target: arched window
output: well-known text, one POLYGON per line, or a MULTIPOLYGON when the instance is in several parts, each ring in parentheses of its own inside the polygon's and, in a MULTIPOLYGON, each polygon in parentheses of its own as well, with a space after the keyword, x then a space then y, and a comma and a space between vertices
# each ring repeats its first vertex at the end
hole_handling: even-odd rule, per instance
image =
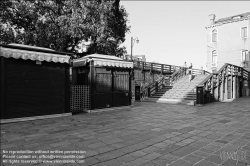
POLYGON ((213 51, 212 52, 212 66, 217 66, 217 51, 215 50, 213 51))
POLYGON ((213 30, 212 33, 212 42, 217 42, 217 30, 213 30))

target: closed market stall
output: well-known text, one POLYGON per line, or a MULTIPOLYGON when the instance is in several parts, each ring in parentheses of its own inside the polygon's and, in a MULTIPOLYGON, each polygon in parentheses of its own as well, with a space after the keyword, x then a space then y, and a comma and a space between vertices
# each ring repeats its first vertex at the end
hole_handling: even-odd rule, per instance
POLYGON ((114 56, 97 54, 92 54, 79 59, 73 60, 72 81, 71 91, 72 93, 71 108, 73 112, 81 111, 86 110, 90 110, 104 108, 116 107, 127 106, 131 105, 131 70, 133 67, 133 63, 125 61, 122 59, 114 56), (78 96, 82 96, 81 100, 78 96))
POLYGON ((70 101, 69 97, 70 93, 69 72, 69 63, 70 57, 68 53, 57 52, 53 50, 45 48, 28 46, 16 44, 12 44, 10 45, 0 45, 0 73, 1 81, 0 86, 1 94, 0 98, 1 114, 1 119, 6 119, 30 117, 34 117, 47 115, 64 114, 70 114, 70 101))

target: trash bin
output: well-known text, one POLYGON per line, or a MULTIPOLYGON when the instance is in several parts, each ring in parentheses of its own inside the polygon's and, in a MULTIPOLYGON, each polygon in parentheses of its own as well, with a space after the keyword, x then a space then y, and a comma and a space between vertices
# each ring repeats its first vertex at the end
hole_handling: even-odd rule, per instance
POLYGON ((140 101, 141 99, 140 91, 140 87, 141 86, 137 85, 135 87, 135 101, 140 101))
POLYGON ((203 86, 198 86, 200 85, 196 86, 196 104, 199 105, 203 105, 204 104, 203 91, 203 86))
POLYGON ((210 103, 211 101, 211 95, 210 91, 206 91, 206 103, 210 103))

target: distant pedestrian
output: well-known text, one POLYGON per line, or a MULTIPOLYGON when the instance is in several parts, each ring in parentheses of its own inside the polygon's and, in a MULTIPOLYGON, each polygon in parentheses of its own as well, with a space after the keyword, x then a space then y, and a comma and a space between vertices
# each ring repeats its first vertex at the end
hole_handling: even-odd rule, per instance
POLYGON ((200 71, 201 75, 204 75, 204 71, 202 66, 201 65, 200 71))
POLYGON ((190 63, 189 69, 192 69, 193 65, 192 67, 192 63, 190 63))
POLYGON ((192 78, 192 63, 190 63, 190 66, 188 68, 189 82, 191 82, 192 78))
POLYGON ((187 66, 186 61, 185 63, 184 61, 183 68, 187 68, 187 66))
POLYGON ((185 61, 182 68, 182 72, 186 75, 187 64, 186 61, 185 61))

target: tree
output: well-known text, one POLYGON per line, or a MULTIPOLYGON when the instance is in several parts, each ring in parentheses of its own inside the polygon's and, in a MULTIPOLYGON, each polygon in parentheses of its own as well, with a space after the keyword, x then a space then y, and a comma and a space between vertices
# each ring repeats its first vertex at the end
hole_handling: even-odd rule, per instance
POLYGON ((16 43, 51 48, 60 51, 77 53, 80 56, 95 53, 106 54, 120 56, 126 52, 126 47, 119 47, 125 40, 125 35, 131 27, 127 26, 128 16, 124 7, 119 5, 120 0, 96 0, 92 1, 82 0, 7 0, 2 2, 0 13, 0 35, 1 39, 0 43, 5 44, 16 43), (79 53, 79 46, 85 41, 90 43, 85 53, 79 53))

